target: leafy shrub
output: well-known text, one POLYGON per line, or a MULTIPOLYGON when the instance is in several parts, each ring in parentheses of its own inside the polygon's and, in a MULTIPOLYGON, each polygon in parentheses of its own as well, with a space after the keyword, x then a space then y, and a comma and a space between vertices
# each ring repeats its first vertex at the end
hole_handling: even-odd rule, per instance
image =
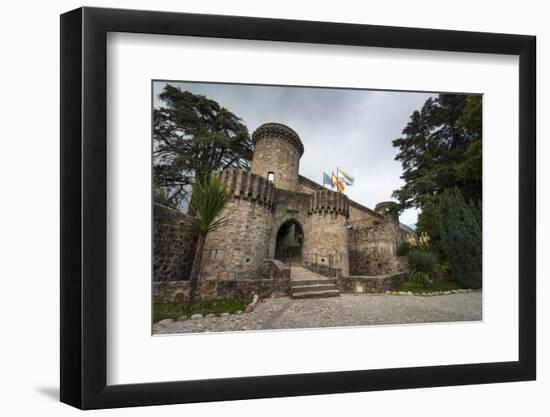
POLYGON ((442 194, 440 205, 440 228, 442 244, 453 278, 462 286, 466 288, 481 288, 482 284, 482 216, 480 204, 466 203, 460 192, 456 190, 447 190, 442 194))
POLYGON ((422 284, 423 287, 432 282, 437 273, 438 267, 437 259, 436 255, 428 251, 415 249, 409 252, 407 256, 407 260, 409 269, 409 278, 413 281, 422 284))
POLYGON ((398 247, 397 252, 397 256, 401 257, 405 256, 409 253, 411 249, 410 245, 406 242, 404 242, 398 247))

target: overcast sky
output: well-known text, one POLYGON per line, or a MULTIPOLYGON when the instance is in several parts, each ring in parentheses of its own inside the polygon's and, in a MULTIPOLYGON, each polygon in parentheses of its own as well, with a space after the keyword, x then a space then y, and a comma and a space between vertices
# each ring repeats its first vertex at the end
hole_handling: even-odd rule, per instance
MULTIPOLYGON (((392 192, 404 183, 400 178, 402 170, 400 162, 394 160, 397 150, 391 145, 392 140, 399 137, 414 110, 420 110, 426 99, 433 95, 425 93, 296 87, 180 82, 170 81, 172 85, 196 94, 200 94, 212 99, 242 119, 251 134, 260 125, 267 122, 282 123, 297 131, 304 145, 305 151, 300 162, 300 174, 322 184, 322 172, 330 173, 338 167, 355 178, 355 184, 346 188, 345 193, 352 199, 372 209, 378 202, 390 200, 392 192)), ((413 226, 417 220, 417 210, 411 209, 405 211, 400 218, 401 223, 413 226)), ((167 82, 154 82, 154 105, 158 107, 161 103, 158 96, 167 82)))

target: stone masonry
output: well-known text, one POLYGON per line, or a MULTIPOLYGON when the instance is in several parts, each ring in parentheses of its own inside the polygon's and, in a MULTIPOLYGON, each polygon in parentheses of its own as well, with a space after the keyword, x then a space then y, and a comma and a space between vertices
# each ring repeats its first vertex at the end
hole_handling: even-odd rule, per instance
POLYGON ((153 207, 154 243, 153 264, 155 281, 178 281, 188 279, 191 270, 196 241, 187 226, 187 216, 179 211, 154 203, 153 207))
MULTIPOLYGON (((392 202, 384 202, 372 210, 348 198, 345 194, 332 191, 299 174, 299 164, 304 148, 298 134, 288 127, 277 123, 268 123, 259 127, 252 136, 255 149, 250 172, 232 169, 218 173, 233 197, 222 213, 228 220, 223 226, 208 234, 205 244, 201 273, 200 296, 204 299, 249 297, 254 293, 268 296, 287 295, 290 287, 290 272, 288 265, 297 263, 315 272, 337 277, 341 291, 354 291, 363 287, 367 293, 391 289, 403 280, 403 266, 395 253, 405 234, 397 218, 387 214, 392 202)), ((186 298, 188 291, 188 276, 194 248, 191 237, 185 235, 172 214, 168 223, 155 207, 155 239, 154 243, 155 265, 154 288, 155 300, 173 301, 186 298)))
POLYGON ((401 260, 396 256, 396 252, 399 245, 403 241, 399 224, 391 221, 387 221, 378 225, 356 223, 349 232, 350 256, 350 275, 374 275, 391 273, 403 270, 401 260))

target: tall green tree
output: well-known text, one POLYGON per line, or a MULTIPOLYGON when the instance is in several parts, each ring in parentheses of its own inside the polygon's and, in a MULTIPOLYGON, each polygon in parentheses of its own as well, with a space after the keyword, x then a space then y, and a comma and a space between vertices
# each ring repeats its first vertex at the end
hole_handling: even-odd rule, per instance
POLYGON ((457 184, 464 196, 467 200, 478 201, 482 200, 481 189, 482 191, 482 96, 468 96, 464 109, 457 122, 457 128, 461 130, 467 137, 468 145, 464 152, 463 156, 454 167, 454 172, 456 176, 457 184))
POLYGON ((442 194, 439 209, 441 241, 451 270, 452 277, 465 288, 481 288, 482 284, 482 221, 480 204, 467 203, 459 190, 456 188, 452 190, 447 190, 442 194))
POLYGON ((248 169, 252 154, 253 147, 248 130, 240 118, 216 102, 204 96, 191 93, 167 84, 159 96, 163 104, 153 110, 153 170, 155 187, 165 189, 164 193, 154 194, 168 198, 173 206, 178 206, 189 193, 191 184, 195 181, 202 181, 215 171, 231 167, 248 169))
POLYGON ((413 207, 422 208, 427 204, 433 203, 444 190, 457 187, 466 199, 476 201, 481 199, 482 101, 481 96, 449 94, 441 94, 436 98, 429 98, 420 111, 415 111, 411 116, 409 122, 402 132, 403 136, 393 141, 393 146, 399 149, 395 159, 401 162, 403 170, 402 179, 406 182, 399 190, 395 190, 393 194, 399 201, 401 209, 413 207))
POLYGON ((431 249, 438 257, 440 261, 445 261, 445 255, 441 243, 439 209, 439 198, 432 198, 426 200, 421 212, 419 213, 416 225, 416 230, 418 234, 426 233, 430 238, 430 245, 431 249))
POLYGON ((192 198, 189 208, 190 226, 193 233, 198 238, 190 277, 190 290, 188 304, 190 309, 196 298, 200 280, 202 259, 205 241, 208 233, 216 229, 225 223, 228 219, 221 214, 224 208, 231 199, 231 195, 228 191, 225 185, 218 176, 210 175, 204 179, 193 183, 192 190, 192 198))

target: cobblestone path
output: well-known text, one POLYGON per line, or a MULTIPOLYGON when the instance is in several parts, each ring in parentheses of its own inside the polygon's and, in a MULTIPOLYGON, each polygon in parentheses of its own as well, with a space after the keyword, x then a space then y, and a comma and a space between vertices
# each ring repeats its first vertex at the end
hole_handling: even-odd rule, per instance
POLYGON ((482 292, 443 295, 431 297, 359 294, 343 294, 339 297, 319 299, 292 300, 287 297, 261 300, 254 312, 245 314, 177 321, 165 325, 153 324, 154 334, 208 332, 252 330, 352 326, 462 321, 482 320, 482 292))

